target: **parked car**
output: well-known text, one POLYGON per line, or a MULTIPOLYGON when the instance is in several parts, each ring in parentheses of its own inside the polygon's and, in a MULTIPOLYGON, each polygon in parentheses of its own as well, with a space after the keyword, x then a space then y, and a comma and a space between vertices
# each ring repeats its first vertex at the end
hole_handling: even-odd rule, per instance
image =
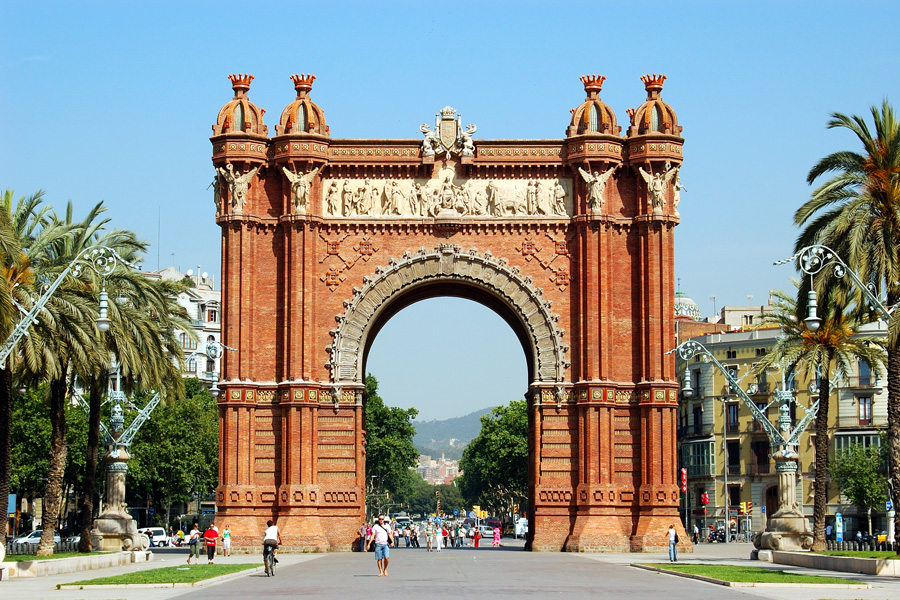
MULTIPOLYGON (((35 544, 39 543, 42 535, 42 530, 34 530, 23 536, 14 539, 13 542, 15 544, 35 544)), ((61 542, 60 537, 57 533, 54 537, 54 542, 57 543, 61 542)))
POLYGON ((494 528, 486 525, 483 525, 479 527, 480 534, 482 539, 493 538, 493 534, 494 528))
POLYGON ((168 545, 168 537, 165 529, 161 527, 149 527, 141 530, 141 533, 147 535, 151 542, 151 547, 164 547, 168 545))

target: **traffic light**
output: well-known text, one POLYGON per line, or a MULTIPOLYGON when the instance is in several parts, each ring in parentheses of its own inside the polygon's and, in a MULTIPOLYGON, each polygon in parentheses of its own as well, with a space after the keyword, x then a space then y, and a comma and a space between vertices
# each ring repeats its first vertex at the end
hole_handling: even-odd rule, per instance
POLYGON ((746 502, 742 502, 741 501, 740 506, 739 514, 745 514, 746 512, 747 503, 746 502))
POLYGON ((753 510, 753 503, 751 502, 747 502, 747 514, 753 515, 752 514, 753 510))
POLYGON ((435 498, 440 498, 440 490, 435 490, 435 498))

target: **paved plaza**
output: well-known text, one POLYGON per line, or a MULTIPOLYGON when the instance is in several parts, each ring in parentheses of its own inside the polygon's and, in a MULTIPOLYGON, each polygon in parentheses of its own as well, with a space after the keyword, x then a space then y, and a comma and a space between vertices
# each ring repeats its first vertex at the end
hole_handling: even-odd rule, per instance
MULTIPOLYGON (((847 589, 804 587, 733 588, 631 568, 632 562, 667 562, 664 554, 593 554, 531 553, 522 551, 520 547, 447 549, 439 553, 427 553, 422 549, 393 548, 388 578, 377 578, 374 554, 344 553, 293 555, 283 554, 275 579, 256 571, 192 588, 119 588, 99 590, 55 590, 57 584, 149 568, 182 564, 187 551, 165 549, 156 553, 154 561, 147 564, 33 579, 15 579, 0 583, 0 596, 18 600, 166 600, 177 597, 187 600, 236 600, 308 597, 313 598, 344 598, 363 597, 369 600, 425 597, 446 598, 629 598, 665 598, 669 600, 708 598, 768 598, 781 600, 858 599, 900 599, 900 579, 818 572, 749 561, 750 544, 701 544, 693 555, 682 554, 680 562, 730 563, 784 569, 795 572, 844 576, 872 584, 872 589, 847 589)), ((257 562, 257 556, 218 557, 217 562, 257 562)))

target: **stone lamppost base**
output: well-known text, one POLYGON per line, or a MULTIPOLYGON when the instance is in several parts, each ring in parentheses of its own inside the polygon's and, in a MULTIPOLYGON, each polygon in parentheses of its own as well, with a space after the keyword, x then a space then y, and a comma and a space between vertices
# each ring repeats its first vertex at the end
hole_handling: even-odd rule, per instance
POLYGON ((809 528, 807 520, 802 514, 792 511, 778 511, 767 522, 766 531, 758 534, 754 537, 754 544, 757 549, 764 550, 782 550, 786 551, 797 550, 807 550, 811 548, 813 543, 813 533, 809 528))
POLYGON ((126 513, 116 512, 106 512, 98 517, 94 522, 94 527, 91 532, 92 546, 95 551, 143 551, 149 549, 149 538, 138 532, 136 525, 132 517, 126 513))

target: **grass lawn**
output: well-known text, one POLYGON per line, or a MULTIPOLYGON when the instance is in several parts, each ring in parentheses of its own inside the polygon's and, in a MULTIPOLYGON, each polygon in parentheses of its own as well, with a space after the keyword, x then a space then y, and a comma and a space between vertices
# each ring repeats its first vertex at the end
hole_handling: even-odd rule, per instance
POLYGON ((115 576, 84 580, 66 584, 67 585, 107 585, 150 584, 193 583, 200 581, 261 566, 255 563, 245 564, 184 565, 145 570, 115 576))
POLYGON ((91 555, 95 553, 66 552, 62 552, 58 553, 54 553, 52 556, 42 557, 38 557, 34 555, 27 554, 17 555, 11 555, 7 554, 4 559, 4 562, 17 562, 65 558, 79 557, 91 555))
POLYGON ((832 551, 824 551, 817 554, 824 554, 822 555, 849 557, 860 558, 887 559, 888 560, 900 560, 900 555, 892 551, 844 551, 834 550, 832 551))
POLYGON ((831 577, 791 574, 780 570, 730 565, 683 565, 667 563, 657 563, 644 565, 694 575, 698 575, 731 582, 776 583, 860 584, 856 581, 831 577))

